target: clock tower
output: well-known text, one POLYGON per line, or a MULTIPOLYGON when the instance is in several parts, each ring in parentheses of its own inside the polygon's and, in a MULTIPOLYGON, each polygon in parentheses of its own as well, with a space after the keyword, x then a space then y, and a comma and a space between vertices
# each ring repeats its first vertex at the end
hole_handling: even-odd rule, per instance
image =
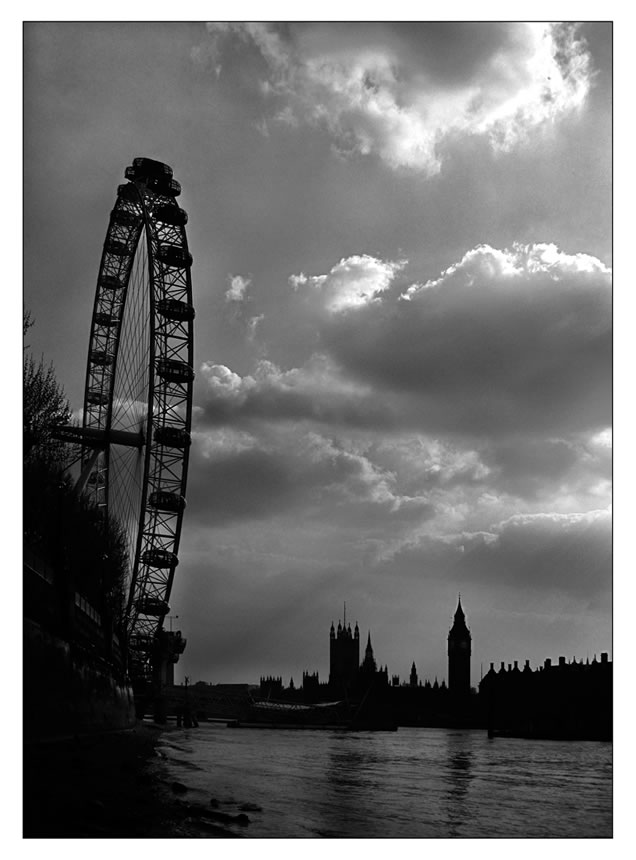
POLYGON ((449 690, 452 695, 469 695, 470 689, 471 634, 466 625, 465 616, 461 604, 461 595, 454 617, 454 623, 448 635, 448 668, 449 690))

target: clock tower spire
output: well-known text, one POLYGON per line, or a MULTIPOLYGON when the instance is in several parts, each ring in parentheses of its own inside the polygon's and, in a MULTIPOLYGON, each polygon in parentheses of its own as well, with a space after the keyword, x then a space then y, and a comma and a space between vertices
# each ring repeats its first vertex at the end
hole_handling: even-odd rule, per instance
POLYGON ((466 624, 465 615, 461 603, 461 595, 459 596, 457 608, 455 612, 453 625, 448 635, 448 668, 449 690, 452 695, 469 695, 470 689, 471 634, 466 624))

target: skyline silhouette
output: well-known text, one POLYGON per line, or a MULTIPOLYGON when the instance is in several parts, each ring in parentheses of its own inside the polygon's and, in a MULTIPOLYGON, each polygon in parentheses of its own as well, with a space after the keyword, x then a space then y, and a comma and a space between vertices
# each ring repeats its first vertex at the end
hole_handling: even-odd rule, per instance
POLYGON ((92 306, 103 238, 123 168, 142 155, 171 165, 183 188, 179 203, 187 212, 195 321, 193 426, 187 505, 171 607, 189 644, 176 669, 177 678, 256 679, 270 666, 299 679, 305 665, 324 666, 323 621, 347 600, 347 617, 364 618, 382 662, 405 677, 414 659, 423 678, 445 675, 448 607, 458 590, 470 601, 473 665, 611 650, 612 352, 612 23, 439 22, 377 23, 27 22, 24 29, 24 303, 34 316, 30 348, 53 363, 76 416, 81 408, 92 306))

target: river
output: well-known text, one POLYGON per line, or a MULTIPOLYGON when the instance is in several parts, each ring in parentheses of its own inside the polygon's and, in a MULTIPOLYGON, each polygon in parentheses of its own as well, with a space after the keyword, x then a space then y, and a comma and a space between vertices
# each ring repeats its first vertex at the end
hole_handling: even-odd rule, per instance
POLYGON ((188 786, 187 800, 234 816, 247 804, 249 826, 237 828, 244 837, 267 838, 348 837, 381 838, 513 837, 606 838, 612 837, 612 746, 608 743, 489 739, 485 731, 417 728, 401 728, 396 732, 364 732, 231 729, 221 724, 203 723, 197 728, 167 731, 157 747, 167 777, 188 786))

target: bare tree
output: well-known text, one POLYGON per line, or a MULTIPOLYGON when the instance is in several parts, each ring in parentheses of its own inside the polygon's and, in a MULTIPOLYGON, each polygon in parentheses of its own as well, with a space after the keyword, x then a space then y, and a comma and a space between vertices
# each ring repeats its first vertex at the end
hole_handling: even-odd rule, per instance
MULTIPOLYGON (((62 461, 64 454, 64 444, 54 439, 51 433, 52 428, 56 425, 68 423, 71 416, 70 406, 58 381, 52 364, 46 366, 42 356, 38 362, 30 353, 25 353, 23 365, 23 425, 24 455, 25 459, 34 456, 54 462, 62 461)), ((34 323, 29 312, 25 312, 23 319, 24 336, 34 323)))

